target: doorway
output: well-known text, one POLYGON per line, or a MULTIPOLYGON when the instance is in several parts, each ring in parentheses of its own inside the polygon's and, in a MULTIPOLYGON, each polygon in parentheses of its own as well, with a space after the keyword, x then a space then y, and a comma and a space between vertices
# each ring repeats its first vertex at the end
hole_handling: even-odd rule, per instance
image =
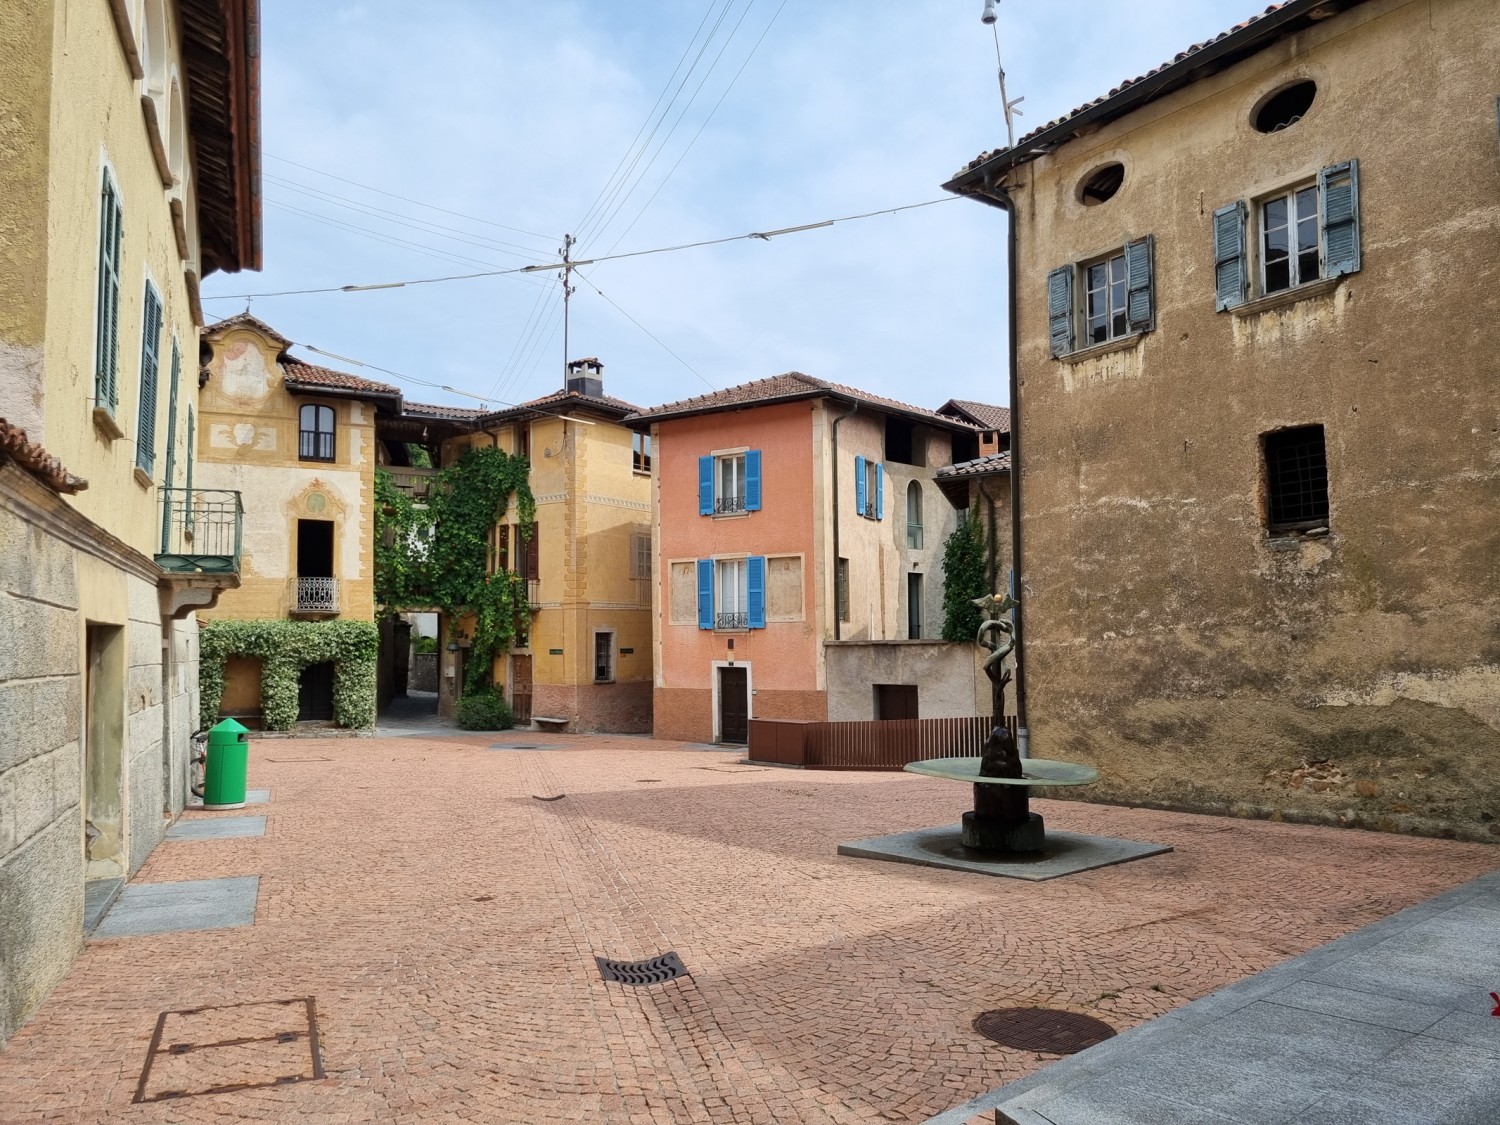
POLYGON ((332 721, 334 717, 333 689, 334 685, 334 664, 329 662, 304 666, 299 675, 299 721, 332 721))
POLYGON ((518 725, 532 723, 532 657, 528 655, 512 655, 511 681, 513 721, 518 725))
POLYGON ((718 669, 719 741, 723 743, 738 744, 747 744, 749 711, 748 670, 743 666, 722 666, 718 669))
POLYGON ((84 828, 85 876, 87 880, 118 878, 125 876, 125 830, 122 789, 125 695, 125 639, 123 627, 89 623, 86 633, 85 702, 85 750, 84 828))
POLYGON ((874 688, 875 702, 875 718, 879 720, 918 719, 918 685, 905 685, 875 684, 874 688))
POLYGON ((338 600, 334 576, 334 523, 328 520, 298 519, 297 524, 297 576, 295 606, 298 612, 315 613, 337 612, 338 600))

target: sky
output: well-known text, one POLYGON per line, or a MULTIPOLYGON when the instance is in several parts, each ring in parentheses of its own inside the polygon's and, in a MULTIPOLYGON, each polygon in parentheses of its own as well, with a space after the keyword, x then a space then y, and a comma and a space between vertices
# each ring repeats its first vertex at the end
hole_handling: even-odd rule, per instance
MULTIPOLYGON (((558 261, 565 232, 577 237, 574 260, 730 237, 724 244, 603 262, 576 270, 568 327, 569 356, 600 358, 606 393, 646 407, 793 370, 935 409, 950 397, 1005 404, 1004 214, 965 199, 758 240, 744 235, 943 199, 940 185, 977 154, 1005 145, 993 33, 979 21, 984 0, 422 0, 261 0, 264 271, 213 275, 203 287, 209 321, 245 311, 247 294, 406 281, 558 261)), ((249 310, 290 339, 345 358, 297 350, 305 359, 399 385, 408 400, 475 406, 475 399, 423 384, 451 387, 502 407, 559 389, 564 367, 561 283, 555 270, 360 291, 254 297, 249 310)), ((997 28, 1010 98, 1020 98, 1019 136, 1259 11, 1251 0, 1001 0, 997 28)))

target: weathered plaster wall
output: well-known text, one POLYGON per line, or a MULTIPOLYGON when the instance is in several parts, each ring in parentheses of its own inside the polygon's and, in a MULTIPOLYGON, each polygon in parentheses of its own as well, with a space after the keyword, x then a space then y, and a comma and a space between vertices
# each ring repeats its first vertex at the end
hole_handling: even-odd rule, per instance
POLYGON ((1500 316, 1500 158, 1495 141, 1494 59, 1500 56, 1500 27, 1487 0, 1374 0, 1067 145, 1022 170, 1020 311, 1030 722, 1034 754, 1096 763, 1104 775, 1088 796, 1489 838, 1500 835, 1500 733, 1495 692, 1500 663, 1500 447, 1491 328, 1500 316), (1349 157, 1359 159, 1363 268, 1328 293, 1257 314, 1215 313, 1210 218, 1215 207, 1296 182, 1349 157), (1158 325, 1127 350, 1075 363, 1047 358, 1046 272, 1154 234, 1158 325), (1323 539, 1277 540, 1264 530, 1258 434, 1307 422, 1326 427, 1331 532, 1323 539), (1302 76, 1316 79, 1319 97, 1301 122, 1270 136, 1254 131, 1249 117, 1264 95, 1302 76), (1125 163, 1125 182, 1113 200, 1088 208, 1074 200, 1080 178, 1108 159, 1125 163))
POLYGON ((990 712, 990 687, 982 671, 979 650, 971 644, 924 640, 920 641, 829 641, 825 650, 829 679, 828 720, 834 722, 875 720, 875 684, 914 685, 918 690, 918 718, 966 717, 990 712))

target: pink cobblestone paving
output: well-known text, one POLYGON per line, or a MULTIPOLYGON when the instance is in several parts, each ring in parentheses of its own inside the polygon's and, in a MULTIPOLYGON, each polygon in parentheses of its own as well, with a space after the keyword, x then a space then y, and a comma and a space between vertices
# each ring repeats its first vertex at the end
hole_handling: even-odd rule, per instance
POLYGON ((1175 853, 1037 884, 838 857, 837 842, 956 820, 968 796, 964 786, 905 775, 812 773, 739 766, 734 757, 643 739, 545 736, 553 752, 487 752, 489 736, 443 738, 253 742, 250 784, 273 789, 266 837, 163 844, 137 882, 261 875, 254 927, 91 942, 65 982, 0 1055, 0 1122, 297 1122, 305 1125, 386 1122, 808 1123, 917 1122, 1051 1061, 984 1041, 969 1023, 984 1008, 1036 1004, 1090 1012, 1123 1029, 1498 866, 1500 851, 1480 845, 1069 803, 1038 802, 1051 827, 1170 843, 1175 853), (323 1080, 144 1104, 130 1104, 161 1011, 315 996, 327 1075, 323 1080), (645 989, 602 982, 593 955, 639 960, 673 948, 692 977, 645 989))

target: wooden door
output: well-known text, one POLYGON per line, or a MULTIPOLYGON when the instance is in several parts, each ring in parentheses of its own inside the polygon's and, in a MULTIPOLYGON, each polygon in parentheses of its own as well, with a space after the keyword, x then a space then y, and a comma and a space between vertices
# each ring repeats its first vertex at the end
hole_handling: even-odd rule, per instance
POLYGON ((719 669, 719 716, 720 742, 743 745, 748 740, 748 675, 745 667, 724 667, 719 669))
POLYGON ((876 720, 918 719, 918 687, 914 685, 898 685, 876 684, 875 688, 876 720))
POLYGON ((518 724, 529 724, 532 720, 532 657, 528 655, 513 655, 512 659, 511 680, 512 695, 511 702, 514 720, 518 724))

